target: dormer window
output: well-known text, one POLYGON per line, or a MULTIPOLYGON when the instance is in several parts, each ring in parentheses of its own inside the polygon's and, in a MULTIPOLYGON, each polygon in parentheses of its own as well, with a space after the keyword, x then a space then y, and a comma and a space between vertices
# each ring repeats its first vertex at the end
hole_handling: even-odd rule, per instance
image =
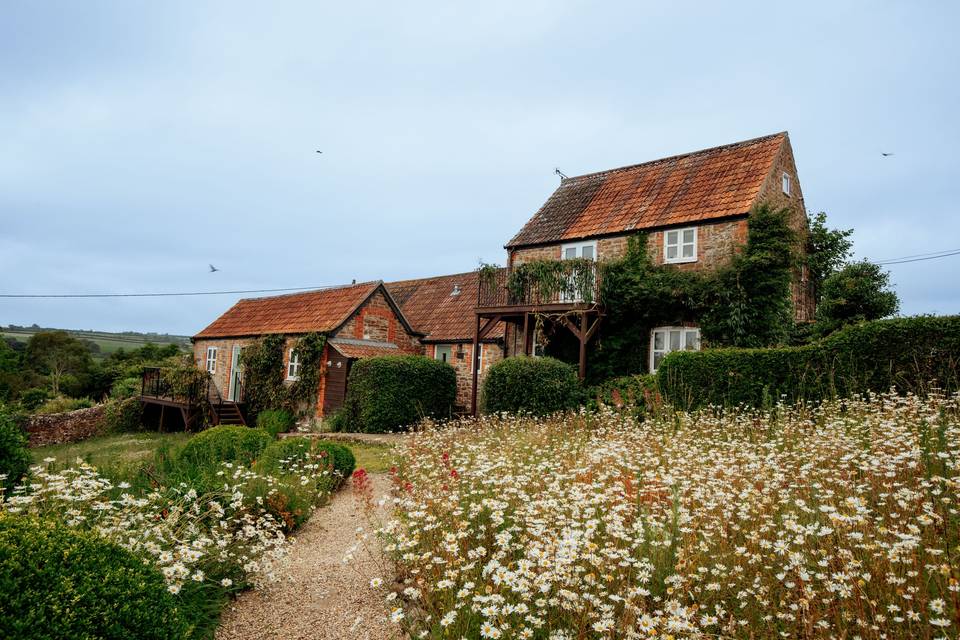
POLYGON ((791 177, 788 173, 784 172, 782 175, 782 190, 784 194, 789 196, 791 193, 791 177))
POLYGON ((664 231, 664 261, 667 263, 680 263, 693 262, 697 261, 697 227, 686 228, 664 231))

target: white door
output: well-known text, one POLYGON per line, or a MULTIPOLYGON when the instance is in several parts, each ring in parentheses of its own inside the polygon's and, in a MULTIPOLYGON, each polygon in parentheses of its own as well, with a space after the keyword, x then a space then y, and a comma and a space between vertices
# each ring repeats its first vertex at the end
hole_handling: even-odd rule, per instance
MULTIPOLYGON (((567 244, 562 246, 562 259, 567 260, 580 258, 592 261, 596 259, 596 244, 594 241, 567 244)), ((569 279, 568 287, 569 291, 563 292, 560 297, 560 302, 579 302, 583 301, 582 291, 577 290, 577 280, 572 274, 569 279)))
POLYGON ((240 358, 242 347, 234 344, 232 352, 231 376, 228 396, 231 401, 238 402, 241 400, 242 390, 242 368, 240 362, 240 358))

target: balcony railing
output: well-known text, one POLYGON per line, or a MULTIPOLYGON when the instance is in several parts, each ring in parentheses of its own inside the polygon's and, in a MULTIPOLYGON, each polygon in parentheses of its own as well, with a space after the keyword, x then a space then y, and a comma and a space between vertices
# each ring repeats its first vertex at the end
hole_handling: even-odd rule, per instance
POLYGON ((544 307, 549 306, 594 306, 601 302, 602 267, 594 261, 578 259, 550 262, 546 261, 520 266, 512 270, 506 268, 483 270, 479 274, 478 297, 478 308, 544 307))

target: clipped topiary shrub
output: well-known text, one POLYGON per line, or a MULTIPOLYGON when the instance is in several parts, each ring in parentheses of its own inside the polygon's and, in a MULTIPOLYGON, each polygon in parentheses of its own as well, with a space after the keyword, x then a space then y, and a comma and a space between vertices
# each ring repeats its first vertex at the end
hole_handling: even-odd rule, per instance
POLYGON ((272 409, 262 411, 257 415, 256 422, 257 428, 264 430, 274 438, 280 433, 286 432, 291 430, 295 423, 294 416, 286 410, 272 409))
POLYGON ((494 363, 487 371, 482 387, 481 404, 483 413, 510 412, 525 412, 537 415, 542 415, 574 408, 580 405, 585 398, 574 367, 559 360, 547 357, 539 358, 524 356, 514 356, 494 363))
POLYGON ((58 523, 29 517, 0 514, 0 619, 0 637, 24 640, 56 638, 127 638, 177 640, 187 637, 188 627, 173 595, 169 593, 160 572, 120 546, 102 539, 90 532, 80 532, 58 523))
POLYGON ((274 472, 280 469, 282 462, 304 461, 312 454, 325 454, 329 459, 335 472, 341 481, 349 478, 355 467, 356 462, 352 451, 346 446, 336 443, 319 441, 312 438, 298 437, 280 439, 272 443, 264 450, 257 463, 257 468, 265 472, 274 472))
POLYGON ((13 487, 28 473, 31 462, 27 439, 14 417, 0 408, 0 475, 4 475, 5 479, 0 482, 0 487, 9 489, 13 487))
POLYGON ((222 462, 235 462, 245 465, 251 464, 272 441, 272 437, 265 431, 242 426, 226 425, 209 429, 190 438, 179 454, 179 461, 201 468, 218 465, 222 462))
POLYGON ((347 397, 342 412, 342 419, 355 431, 373 433, 390 432, 403 429, 425 417, 443 418, 451 414, 456 394, 456 373, 449 364, 423 356, 407 355, 392 355, 361 359, 354 364, 349 375, 347 397))
POLYGON ((766 349, 717 349, 698 352, 673 352, 664 359, 657 372, 657 380, 666 400, 678 408, 693 408, 711 404, 722 406, 769 406, 777 402, 816 401, 837 397, 847 397, 871 391, 882 392, 894 388, 902 392, 924 393, 934 384, 948 391, 960 389, 960 316, 902 318, 869 322, 845 328, 819 342, 807 346, 766 349))
POLYGON ((107 403, 104 408, 103 421, 104 433, 122 433, 142 430, 142 404, 137 398, 129 397, 121 400, 114 400, 107 403))

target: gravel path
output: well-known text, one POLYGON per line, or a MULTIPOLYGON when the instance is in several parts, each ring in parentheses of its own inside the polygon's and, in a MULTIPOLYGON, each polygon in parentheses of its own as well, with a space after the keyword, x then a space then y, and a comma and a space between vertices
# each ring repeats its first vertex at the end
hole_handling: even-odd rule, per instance
MULTIPOLYGON (((260 590, 247 591, 226 609, 216 636, 217 640, 254 640, 280 638, 285 640, 314 639, 400 640, 403 636, 398 627, 389 622, 382 591, 375 591, 369 587, 370 578, 381 577, 388 583, 390 577, 381 573, 387 562, 383 557, 371 556, 379 549, 373 533, 367 542, 371 551, 360 551, 349 565, 342 564, 344 555, 356 543, 357 527, 371 528, 361 512, 360 498, 350 486, 336 493, 329 505, 317 511, 303 528, 295 534, 296 539, 280 572, 281 580, 260 590)), ((384 474, 371 474, 375 501, 388 492, 390 479, 384 474)))

